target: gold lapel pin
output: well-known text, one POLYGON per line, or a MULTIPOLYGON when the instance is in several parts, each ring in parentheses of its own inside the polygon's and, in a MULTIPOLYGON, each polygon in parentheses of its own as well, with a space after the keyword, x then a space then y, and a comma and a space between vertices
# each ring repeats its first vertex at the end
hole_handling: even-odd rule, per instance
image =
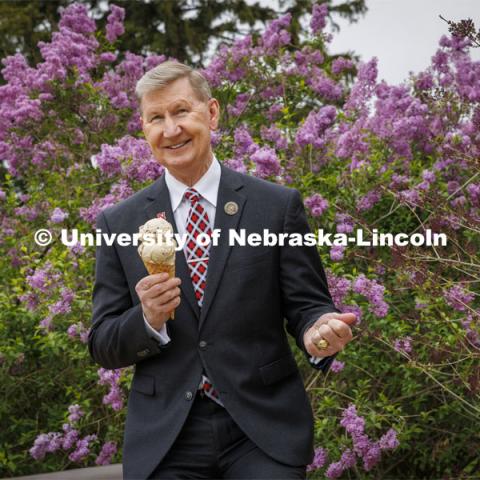
POLYGON ((238 212, 238 208, 239 208, 237 203, 232 201, 230 201, 225 204, 224 209, 225 213, 229 215, 234 215, 238 212))

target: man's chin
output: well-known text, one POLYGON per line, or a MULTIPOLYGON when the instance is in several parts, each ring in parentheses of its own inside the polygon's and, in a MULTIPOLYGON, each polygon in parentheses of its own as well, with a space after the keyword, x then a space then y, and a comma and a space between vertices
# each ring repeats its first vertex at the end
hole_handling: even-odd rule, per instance
POLYGON ((171 157, 165 156, 162 165, 170 171, 174 171, 187 172, 194 167, 195 163, 191 157, 192 156, 185 156, 171 157))

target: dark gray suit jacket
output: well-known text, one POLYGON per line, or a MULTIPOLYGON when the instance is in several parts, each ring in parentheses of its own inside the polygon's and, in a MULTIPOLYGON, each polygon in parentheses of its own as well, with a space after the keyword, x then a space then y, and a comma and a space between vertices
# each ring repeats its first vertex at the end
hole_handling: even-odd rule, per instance
MULTIPOLYGON (((89 348, 92 358, 105 368, 112 369, 135 365, 135 372, 129 397, 124 439, 123 464, 125 478, 147 478, 168 451, 186 420, 203 368, 218 390, 227 410, 246 435, 266 453, 281 462, 293 465, 308 465, 313 459, 313 414, 303 383, 287 339, 285 328, 304 352, 303 333, 323 313, 336 311, 329 293, 324 272, 315 247, 228 246, 228 229, 244 229, 248 232, 307 233, 309 229, 300 195, 298 191, 235 172, 222 166, 214 227, 222 230, 219 245, 211 247, 206 290, 201 311, 197 305, 183 252, 177 252, 176 263, 177 276, 182 279, 181 303, 176 310, 175 319, 166 322, 171 343, 163 347, 147 334, 135 285, 147 272, 134 246, 101 246, 97 248, 96 277, 93 295, 93 324, 89 337, 89 348), (237 202, 239 209, 235 215, 226 215, 223 205, 230 201, 237 202)), ((164 176, 155 183, 100 214, 96 226, 109 233, 118 232, 136 233, 141 225, 161 212, 166 212, 166 218, 176 228, 164 176)), ((316 368, 327 370, 334 357, 326 357, 316 368)))

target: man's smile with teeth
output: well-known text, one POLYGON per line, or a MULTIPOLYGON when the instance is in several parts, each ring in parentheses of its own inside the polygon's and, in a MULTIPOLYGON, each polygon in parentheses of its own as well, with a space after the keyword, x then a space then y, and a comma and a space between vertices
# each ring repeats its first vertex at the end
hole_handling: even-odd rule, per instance
POLYGON ((189 142, 191 140, 185 140, 187 141, 174 145, 168 146, 165 148, 172 149, 177 149, 183 146, 189 142))

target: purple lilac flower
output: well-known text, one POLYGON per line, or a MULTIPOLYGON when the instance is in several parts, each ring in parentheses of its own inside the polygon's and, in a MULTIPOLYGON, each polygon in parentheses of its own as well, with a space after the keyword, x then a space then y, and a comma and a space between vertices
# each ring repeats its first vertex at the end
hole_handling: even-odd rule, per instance
POLYGON ((41 328, 46 331, 52 331, 53 329, 52 320, 53 322, 53 316, 52 314, 48 314, 46 317, 41 320, 39 324, 40 328, 41 328))
POLYGON ((320 447, 315 449, 314 458, 311 464, 307 466, 307 471, 311 471, 322 468, 325 464, 327 460, 328 454, 328 452, 323 448, 320 447))
POLYGON ((351 449, 347 449, 342 453, 340 461, 344 468, 344 469, 348 469, 353 467, 356 463, 356 459, 355 454, 351 449))
POLYGON ((475 297, 473 293, 466 290, 460 285, 455 285, 449 289, 444 291, 444 297, 449 305, 455 309, 459 311, 466 311, 466 305, 472 302, 475 297))
POLYGON ((333 300, 335 305, 337 305, 343 312, 343 305, 346 297, 351 290, 351 286, 352 282, 350 280, 334 274, 329 270, 327 270, 327 277, 329 289, 333 300))
POLYGON ((365 211, 370 209, 380 200, 381 196, 381 192, 377 190, 372 190, 358 200, 357 207, 360 211, 365 211))
POLYGON ((115 442, 106 442, 102 447, 102 448, 100 452, 95 461, 96 465, 107 465, 111 464, 111 461, 113 456, 117 451, 117 446, 115 442))
POLYGON ((275 103, 270 107, 265 115, 268 120, 273 121, 280 116, 281 113, 283 108, 282 104, 278 103, 275 103))
POLYGON ((358 67, 358 72, 357 79, 351 90, 350 94, 345 104, 345 110, 347 114, 354 111, 358 111, 362 116, 359 117, 360 125, 364 120, 364 116, 369 114, 368 102, 374 93, 376 85, 378 70, 377 65, 379 60, 375 57, 366 63, 361 63, 358 67))
POLYGON ((351 215, 338 213, 339 214, 336 214, 335 220, 337 224, 337 228, 336 228, 338 233, 350 233, 353 231, 354 227, 354 222, 353 218, 350 216, 351 215))
POLYGON ((380 439, 378 443, 381 450, 392 450, 399 446, 399 442, 397 438, 397 432, 392 428, 390 428, 380 439))
POLYGON ((70 338, 75 339, 78 337, 82 343, 86 343, 88 340, 88 329, 84 326, 83 322, 79 321, 81 322, 75 323, 70 325, 67 330, 67 334, 70 338))
POLYGON ((26 280, 29 286, 36 290, 41 291, 39 292, 46 293, 50 289, 51 283, 48 281, 51 280, 51 265, 46 263, 45 268, 37 268, 32 275, 27 275, 26 280))
POLYGON ((227 110, 230 115, 234 117, 238 117, 243 114, 249 102, 252 97, 252 95, 248 93, 242 93, 237 96, 234 104, 227 106, 227 110))
POLYGON ((70 423, 74 423, 78 421, 84 414, 79 404, 73 404, 75 405, 70 405, 68 408, 69 414, 68 419, 70 423))
POLYGON ((325 28, 326 24, 326 18, 328 15, 328 7, 326 3, 319 4, 314 4, 312 11, 312 15, 310 23, 310 27, 313 34, 318 34, 325 28))
MULTIPOLYGON (((467 317, 461 323, 463 327, 466 331, 466 337, 470 344, 477 348, 480 347, 480 338, 479 334, 477 330, 472 328, 473 318, 473 314, 467 314, 467 317)), ((475 314, 478 318, 480 316, 480 312, 476 311, 475 314)))
POLYGON ((340 99, 343 94, 343 90, 341 85, 334 80, 326 76, 321 69, 317 67, 312 67, 312 75, 308 78, 307 78, 306 82, 312 89, 316 93, 327 101, 336 101, 340 99))
POLYGON ((360 435, 364 433, 365 424, 365 420, 357 414, 356 405, 352 404, 342 412, 342 418, 339 424, 344 427, 349 434, 356 436, 360 435))
POLYGON ((68 246, 69 251, 75 256, 78 256, 84 253, 85 252, 85 248, 81 243, 77 242, 77 243, 71 246, 68 246))
POLYGON ((285 150, 288 146, 288 142, 286 138, 282 135, 282 131, 274 125, 268 128, 264 126, 261 127, 261 136, 263 140, 274 142, 276 149, 281 150, 285 150))
POLYGON ((313 194, 312 196, 308 197, 303 201, 305 205, 310 212, 312 216, 317 217, 321 216, 325 211, 328 208, 329 204, 327 200, 323 198, 320 194, 313 194))
POLYGON ((112 52, 105 52, 99 55, 101 56, 99 57, 100 61, 107 63, 113 63, 117 58, 117 54, 112 52))
POLYGON ((332 462, 326 470, 325 477, 329 479, 334 479, 338 478, 342 475, 344 470, 343 466, 341 462, 332 462))
POLYGON ((267 100, 274 98, 278 98, 278 97, 282 98, 284 94, 284 86, 280 84, 278 85, 268 85, 265 89, 260 92, 260 98, 267 100))
POLYGON ((411 344, 412 338, 408 335, 407 337, 396 339, 394 343, 394 349, 398 352, 402 353, 400 352, 410 353, 412 352, 412 348, 411 344))
POLYGON ((341 261, 344 257, 345 252, 346 248, 344 245, 333 245, 330 250, 330 257, 332 261, 341 261))
POLYGON ((256 152, 260 148, 254 142, 246 126, 241 125, 235 129, 234 136, 234 151, 236 156, 240 157, 244 155, 251 155, 256 152))
POLYGON ((44 458, 47 453, 51 453, 57 451, 61 446, 61 434, 55 432, 51 432, 47 434, 42 434, 38 435, 34 442, 33 447, 29 451, 30 455, 36 460, 40 460, 44 458))
POLYGON ((133 192, 131 189, 125 188, 127 186, 122 187, 118 184, 111 187, 111 193, 107 194, 105 197, 94 200, 93 204, 87 208, 80 208, 79 212, 81 218, 92 225, 95 225, 96 219, 101 211, 109 207, 114 205, 121 200, 130 196, 133 192))
POLYGON ((63 428, 64 434, 62 440, 62 449, 66 451, 70 449, 75 445, 79 438, 79 433, 72 425, 68 424, 64 424, 62 428, 63 428))
POLYGON ((124 27, 123 23, 125 16, 125 10, 122 8, 115 5, 110 5, 111 12, 107 18, 106 33, 106 37, 109 42, 114 43, 116 39, 124 33, 124 27))
POLYGON ((50 221, 54 223, 60 223, 64 221, 68 216, 68 212, 66 212, 59 208, 55 208, 50 218, 50 221))
POLYGON ((256 165, 255 175, 261 178, 266 178, 270 176, 274 176, 279 175, 280 171, 280 163, 275 151, 275 150, 269 147, 260 147, 251 157, 251 159, 256 165))
POLYGON ((433 183, 435 180, 435 173, 430 170, 425 170, 422 172, 422 176, 423 180, 429 183, 433 183))
POLYGON ((25 217, 26 220, 31 221, 35 220, 38 217, 39 213, 35 207, 21 206, 23 207, 18 207, 14 209, 15 215, 25 217))
POLYGON ((278 51, 279 48, 289 43, 291 38, 290 34, 286 29, 290 26, 291 20, 291 14, 289 13, 281 17, 270 22, 258 43, 263 47, 265 54, 270 55, 275 55, 278 51))
POLYGON ((332 62, 332 72, 335 76, 341 73, 346 70, 350 70, 354 68, 354 63, 349 59, 343 57, 339 57, 332 62))
POLYGON ((377 443, 373 442, 370 447, 364 455, 363 458, 363 464, 365 471, 370 471, 379 461, 381 457, 381 450, 377 443))
MULTIPOLYGON (((145 72, 145 66, 149 59, 145 60, 143 56, 137 55, 130 52, 126 52, 124 60, 120 63, 116 65, 113 71, 109 69, 105 73, 101 81, 94 85, 104 92, 108 97, 112 105, 117 108, 130 108, 135 112, 137 111, 137 101, 134 94, 135 88, 137 82, 145 72)), ((99 128, 107 128, 108 125, 99 125, 99 128)), ((135 113, 136 116, 139 114, 135 113)))
POLYGON ((49 312, 53 315, 66 314, 71 311, 71 305, 75 296, 74 292, 70 289, 66 288, 62 288, 60 294, 62 298, 49 307, 49 312))
POLYGON ((220 144, 222 140, 223 136, 223 133, 219 131, 211 131, 210 134, 211 139, 211 143, 212 147, 214 147, 220 144))
POLYGON ((38 306, 40 302, 38 297, 35 293, 31 292, 29 292, 25 294, 20 296, 19 298, 21 302, 26 304, 26 308, 31 311, 35 311, 35 310, 38 306))
POLYGON ((381 285, 374 280, 369 280, 363 273, 356 278, 353 284, 353 291, 366 297, 370 304, 369 310, 375 315, 381 318, 385 317, 388 312, 388 305, 384 299, 384 295, 385 287, 381 285))
POLYGON ((123 396, 119 386, 119 384, 121 373, 121 369, 112 370, 108 370, 101 367, 97 372, 99 376, 98 385, 109 385, 110 391, 103 398, 103 404, 110 404, 115 411, 120 410, 123 406, 123 396))
POLYGON ((319 148, 324 146, 324 141, 322 140, 322 136, 325 132, 335 121, 337 113, 335 107, 330 105, 321 108, 318 112, 311 111, 301 127, 297 130, 296 139, 295 138, 296 143, 302 147, 309 145, 319 148))
POLYGON ((365 426, 365 420, 357 414, 355 405, 351 404, 348 408, 343 411, 342 416, 341 424, 351 436, 353 444, 353 452, 346 450, 342 456, 341 461, 336 463, 332 468, 332 475, 351 467, 355 464, 354 452, 357 456, 363 459, 363 466, 366 471, 370 471, 379 461, 381 457, 381 451, 396 448, 399 444, 397 439, 395 430, 391 429, 376 442, 371 441, 364 432, 365 426))
POLYGON ((345 365, 345 363, 334 359, 330 367, 330 370, 335 373, 338 373, 344 369, 345 365))
POLYGON ((471 203, 478 208, 479 206, 480 208, 480 184, 472 184, 474 183, 467 185, 466 189, 469 195, 471 203))
POLYGON ((224 164, 235 171, 246 174, 247 173, 247 169, 242 159, 238 158, 232 158, 234 159, 229 159, 224 161, 224 164))
POLYGON ((86 435, 83 439, 79 439, 76 443, 76 449, 69 454, 68 458, 73 462, 79 462, 83 460, 90 452, 90 446, 89 444, 93 441, 97 439, 97 435, 86 435))

